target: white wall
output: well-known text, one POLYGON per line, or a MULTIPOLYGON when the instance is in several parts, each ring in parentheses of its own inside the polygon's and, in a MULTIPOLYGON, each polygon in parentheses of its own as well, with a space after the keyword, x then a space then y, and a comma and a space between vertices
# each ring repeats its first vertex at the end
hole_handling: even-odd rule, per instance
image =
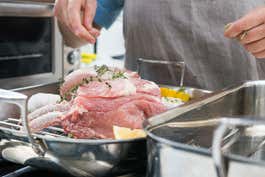
POLYGON ((125 52, 124 46, 123 29, 123 23, 122 14, 121 14, 112 26, 107 30, 103 29, 101 35, 98 40, 98 51, 99 55, 106 55, 110 56, 124 54, 125 52))

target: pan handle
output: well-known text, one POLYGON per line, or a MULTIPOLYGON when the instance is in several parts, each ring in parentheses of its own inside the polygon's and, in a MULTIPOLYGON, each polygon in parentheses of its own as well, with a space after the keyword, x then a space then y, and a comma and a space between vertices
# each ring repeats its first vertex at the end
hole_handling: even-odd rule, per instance
POLYGON ((224 159, 223 155, 222 150, 221 151, 223 137, 224 137, 228 129, 231 128, 242 127, 251 126, 264 124, 265 126, 265 121, 255 119, 251 118, 244 119, 236 118, 221 118, 220 121, 220 123, 217 129, 215 130, 213 139, 212 148, 212 155, 217 173, 217 176, 220 177, 227 177, 227 170, 224 164, 224 159))
POLYGON ((181 69, 181 75, 179 86, 182 87, 183 87, 184 78, 185 72, 185 63, 182 61, 174 61, 160 60, 156 60, 140 58, 138 59, 137 60, 137 71, 139 75, 141 72, 141 67, 142 63, 158 64, 167 65, 175 65, 176 67, 181 69))
POLYGON ((20 114, 23 125, 24 130, 25 130, 28 137, 29 141, 32 145, 32 147, 37 154, 43 156, 45 153, 43 149, 35 142, 35 140, 32 135, 28 124, 27 113, 27 96, 23 94, 16 92, 11 91, 2 89, 0 89, 0 102, 4 102, 14 104, 18 106, 20 110, 20 114))

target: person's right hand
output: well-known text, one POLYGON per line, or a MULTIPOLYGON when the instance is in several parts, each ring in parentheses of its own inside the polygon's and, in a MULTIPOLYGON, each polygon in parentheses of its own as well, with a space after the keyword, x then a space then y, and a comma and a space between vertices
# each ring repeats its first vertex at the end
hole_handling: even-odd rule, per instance
POLYGON ((60 23, 67 27, 74 35, 81 39, 83 39, 90 43, 94 43, 96 42, 96 38, 99 36, 100 32, 99 30, 93 27, 93 20, 96 12, 97 2, 96 0, 56 0, 56 2, 54 12, 60 23))

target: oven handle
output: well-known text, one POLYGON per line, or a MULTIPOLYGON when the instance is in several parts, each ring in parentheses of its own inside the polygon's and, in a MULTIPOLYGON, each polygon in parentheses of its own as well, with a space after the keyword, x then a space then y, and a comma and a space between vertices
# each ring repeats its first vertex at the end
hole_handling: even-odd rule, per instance
POLYGON ((55 6, 51 3, 38 3, 30 2, 24 3, 26 2, 20 2, 16 1, 16 2, 8 0, 2 0, 0 3, 0 17, 3 16, 10 16, 15 17, 13 16, 32 17, 50 17, 54 16, 53 12, 53 8, 55 6))
POLYGON ((31 133, 28 122, 27 115, 27 98, 29 98, 25 95, 20 93, 2 89, 0 89, 0 102, 4 102, 13 104, 17 105, 20 109, 20 115, 23 125, 24 130, 25 130, 28 137, 29 141, 32 145, 33 150, 39 155, 42 156, 44 156, 45 152, 41 147, 35 140, 31 133))
POLYGON ((217 174, 218 177, 227 177, 227 173, 228 173, 227 169, 225 168, 224 161, 224 157, 222 151, 222 141, 228 129, 231 128, 242 127, 260 125, 265 125, 265 121, 251 118, 243 118, 245 119, 239 118, 221 118, 219 123, 220 123, 217 129, 215 130, 213 138, 212 149, 212 158, 213 158, 217 174))

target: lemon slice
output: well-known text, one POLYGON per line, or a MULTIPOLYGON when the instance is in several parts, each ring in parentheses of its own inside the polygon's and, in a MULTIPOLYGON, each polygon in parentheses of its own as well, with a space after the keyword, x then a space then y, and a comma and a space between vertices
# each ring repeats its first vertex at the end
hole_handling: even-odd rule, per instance
POLYGON ((120 140, 123 139, 130 139, 137 138, 146 137, 146 132, 145 134, 144 130, 140 129, 133 129, 122 127, 117 126, 113 126, 113 130, 115 138, 116 139, 120 140))
POLYGON ((186 102, 190 100, 191 96, 189 94, 182 90, 178 91, 177 91, 173 89, 162 87, 160 88, 161 94, 161 96, 164 97, 169 97, 181 99, 184 102, 186 102))

